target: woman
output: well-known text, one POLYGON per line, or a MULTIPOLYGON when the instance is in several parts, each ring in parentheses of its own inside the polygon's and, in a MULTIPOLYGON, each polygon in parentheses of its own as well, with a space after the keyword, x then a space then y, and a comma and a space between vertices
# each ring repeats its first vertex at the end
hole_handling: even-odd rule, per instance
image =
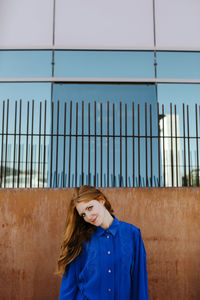
POLYGON ((146 255, 140 231, 138 228, 132 225, 118 220, 113 214, 113 209, 104 194, 94 187, 84 185, 79 188, 75 188, 75 192, 71 200, 68 213, 64 238, 61 248, 61 253, 57 265, 57 274, 62 275, 62 279, 59 300, 105 300, 109 299, 118 300, 148 300, 148 291, 146 261, 146 255))

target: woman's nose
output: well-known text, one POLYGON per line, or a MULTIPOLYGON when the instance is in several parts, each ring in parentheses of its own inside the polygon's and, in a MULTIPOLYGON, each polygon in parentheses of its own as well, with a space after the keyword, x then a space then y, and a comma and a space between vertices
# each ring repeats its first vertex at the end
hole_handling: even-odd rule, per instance
POLYGON ((88 211, 86 213, 86 217, 90 220, 92 217, 92 213, 88 211))

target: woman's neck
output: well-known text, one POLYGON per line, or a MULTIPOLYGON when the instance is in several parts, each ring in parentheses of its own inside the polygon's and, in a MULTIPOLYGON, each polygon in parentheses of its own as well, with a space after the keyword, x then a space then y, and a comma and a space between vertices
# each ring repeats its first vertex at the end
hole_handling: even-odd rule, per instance
POLYGON ((110 213, 106 210, 104 220, 102 224, 101 223, 101 227, 105 229, 109 228, 112 223, 114 219, 110 213))

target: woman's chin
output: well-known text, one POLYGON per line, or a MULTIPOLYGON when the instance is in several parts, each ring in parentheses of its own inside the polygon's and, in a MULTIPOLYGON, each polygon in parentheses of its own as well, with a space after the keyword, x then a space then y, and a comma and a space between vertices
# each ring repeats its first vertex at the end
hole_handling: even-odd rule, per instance
POLYGON ((96 226, 100 226, 102 222, 97 218, 97 219, 93 224, 96 226))

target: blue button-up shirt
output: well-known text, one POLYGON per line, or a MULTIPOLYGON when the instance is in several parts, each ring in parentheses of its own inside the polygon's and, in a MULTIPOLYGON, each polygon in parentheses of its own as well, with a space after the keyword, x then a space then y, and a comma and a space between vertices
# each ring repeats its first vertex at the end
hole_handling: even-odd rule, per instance
POLYGON ((84 243, 84 248, 81 254, 67 266, 64 274, 62 280, 59 300, 137 300, 148 300, 148 286, 147 279, 146 254, 140 231, 138 228, 128 223, 120 221, 114 216, 113 222, 107 230, 99 226, 92 236, 90 241, 84 243))

